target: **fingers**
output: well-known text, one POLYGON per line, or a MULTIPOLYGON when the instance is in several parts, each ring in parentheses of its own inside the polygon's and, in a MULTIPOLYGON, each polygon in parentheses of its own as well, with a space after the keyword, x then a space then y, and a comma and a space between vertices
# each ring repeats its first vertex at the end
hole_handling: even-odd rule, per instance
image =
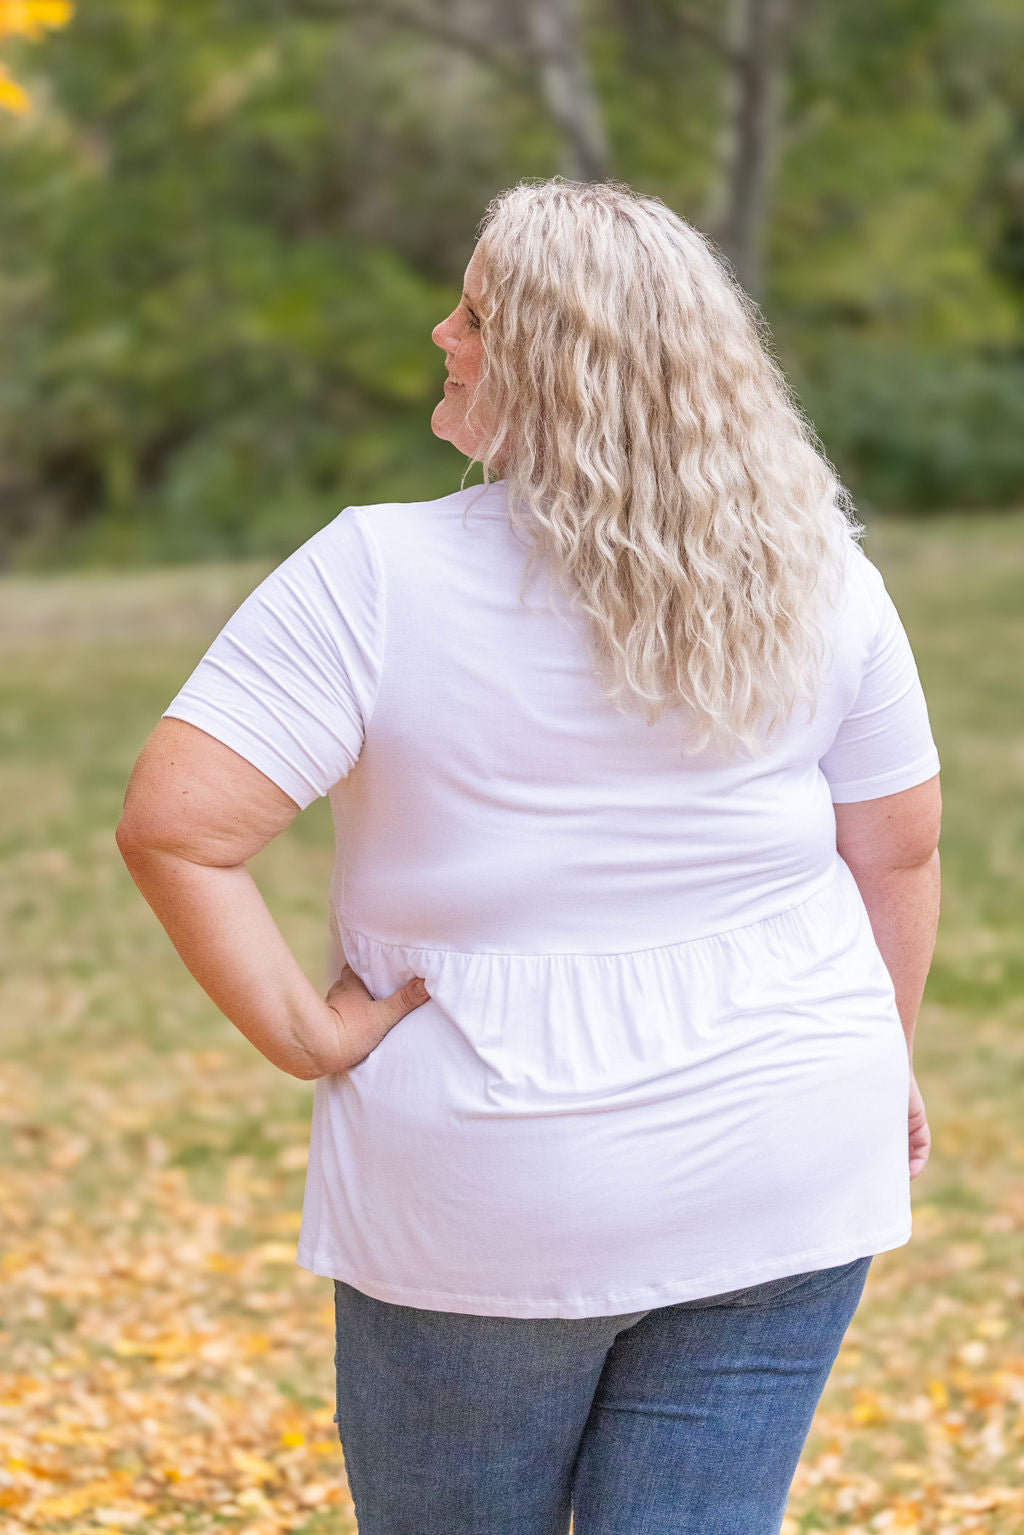
POLYGON ((401 1019, 423 1004, 429 997, 424 980, 420 977, 413 977, 388 997, 374 1003, 375 1009, 382 1013, 386 1028, 390 1028, 401 1019))
POLYGON ((929 1157, 931 1136, 927 1120, 926 1107, 918 1084, 911 1069, 908 1111, 908 1154, 910 1178, 915 1178, 923 1171, 929 1157))
POLYGON ((421 1005, 429 996, 423 978, 413 977, 389 996, 378 1000, 374 998, 358 974, 346 963, 337 979, 327 993, 326 1002, 338 1019, 339 1038, 336 1063, 330 1069, 344 1071, 361 1062, 376 1048, 394 1025, 421 1005))

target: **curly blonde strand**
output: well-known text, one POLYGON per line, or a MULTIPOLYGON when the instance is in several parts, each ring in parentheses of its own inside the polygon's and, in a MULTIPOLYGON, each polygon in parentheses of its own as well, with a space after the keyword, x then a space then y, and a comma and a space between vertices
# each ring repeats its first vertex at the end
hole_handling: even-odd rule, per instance
POLYGON ((764 752, 768 736, 804 701, 813 712, 826 655, 825 602, 837 593, 845 547, 865 533, 850 499, 768 350, 764 320, 708 238, 658 200, 617 182, 577 183, 558 177, 505 189, 488 206, 478 233, 483 277, 478 302, 486 366, 475 399, 485 390, 496 424, 479 452, 486 486, 500 462, 512 521, 532 545, 523 585, 544 558, 588 621, 596 672, 611 703, 622 711, 641 700, 652 725, 669 706, 689 716, 688 750, 764 752))

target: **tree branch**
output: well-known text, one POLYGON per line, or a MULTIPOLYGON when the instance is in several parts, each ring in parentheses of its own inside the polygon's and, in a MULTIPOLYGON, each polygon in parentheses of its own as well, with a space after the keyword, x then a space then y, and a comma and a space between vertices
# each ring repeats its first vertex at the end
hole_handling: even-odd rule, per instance
POLYGON ((289 0, 289 9, 295 14, 326 20, 361 19, 375 20, 408 30, 457 50, 496 72, 515 88, 536 94, 525 61, 494 44, 486 37, 446 21, 441 15, 417 6, 395 3, 391 0, 289 0))

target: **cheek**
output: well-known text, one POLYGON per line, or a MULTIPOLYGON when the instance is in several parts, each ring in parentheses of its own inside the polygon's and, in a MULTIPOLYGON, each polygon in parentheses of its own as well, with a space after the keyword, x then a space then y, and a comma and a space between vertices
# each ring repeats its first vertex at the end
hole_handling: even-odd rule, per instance
POLYGON ((471 342, 463 344, 459 368, 460 376, 468 383, 474 385, 478 382, 484 370, 484 356, 481 342, 474 338, 471 342))

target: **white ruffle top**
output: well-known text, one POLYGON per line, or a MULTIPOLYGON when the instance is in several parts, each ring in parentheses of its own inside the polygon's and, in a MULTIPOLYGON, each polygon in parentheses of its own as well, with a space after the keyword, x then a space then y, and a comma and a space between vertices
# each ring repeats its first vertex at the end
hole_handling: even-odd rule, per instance
POLYGON ((530 1317, 621 1314, 721 1292, 899 1247, 912 1236, 907 1135, 908 1057, 893 990, 854 878, 836 850, 833 804, 893 794, 935 776, 940 766, 913 652, 879 571, 852 539, 827 673, 812 718, 799 709, 763 758, 685 752, 681 714, 669 709, 654 726, 610 706, 594 674, 582 618, 541 568, 519 600, 527 549, 509 525, 502 481, 430 501, 348 507, 278 566, 231 616, 164 713, 191 722, 243 755, 304 808, 326 794, 334 814, 336 857, 329 895, 326 991, 346 959, 378 998, 421 974, 431 995, 354 1068, 316 1080, 297 1262, 385 1301, 454 1312, 530 1317))

